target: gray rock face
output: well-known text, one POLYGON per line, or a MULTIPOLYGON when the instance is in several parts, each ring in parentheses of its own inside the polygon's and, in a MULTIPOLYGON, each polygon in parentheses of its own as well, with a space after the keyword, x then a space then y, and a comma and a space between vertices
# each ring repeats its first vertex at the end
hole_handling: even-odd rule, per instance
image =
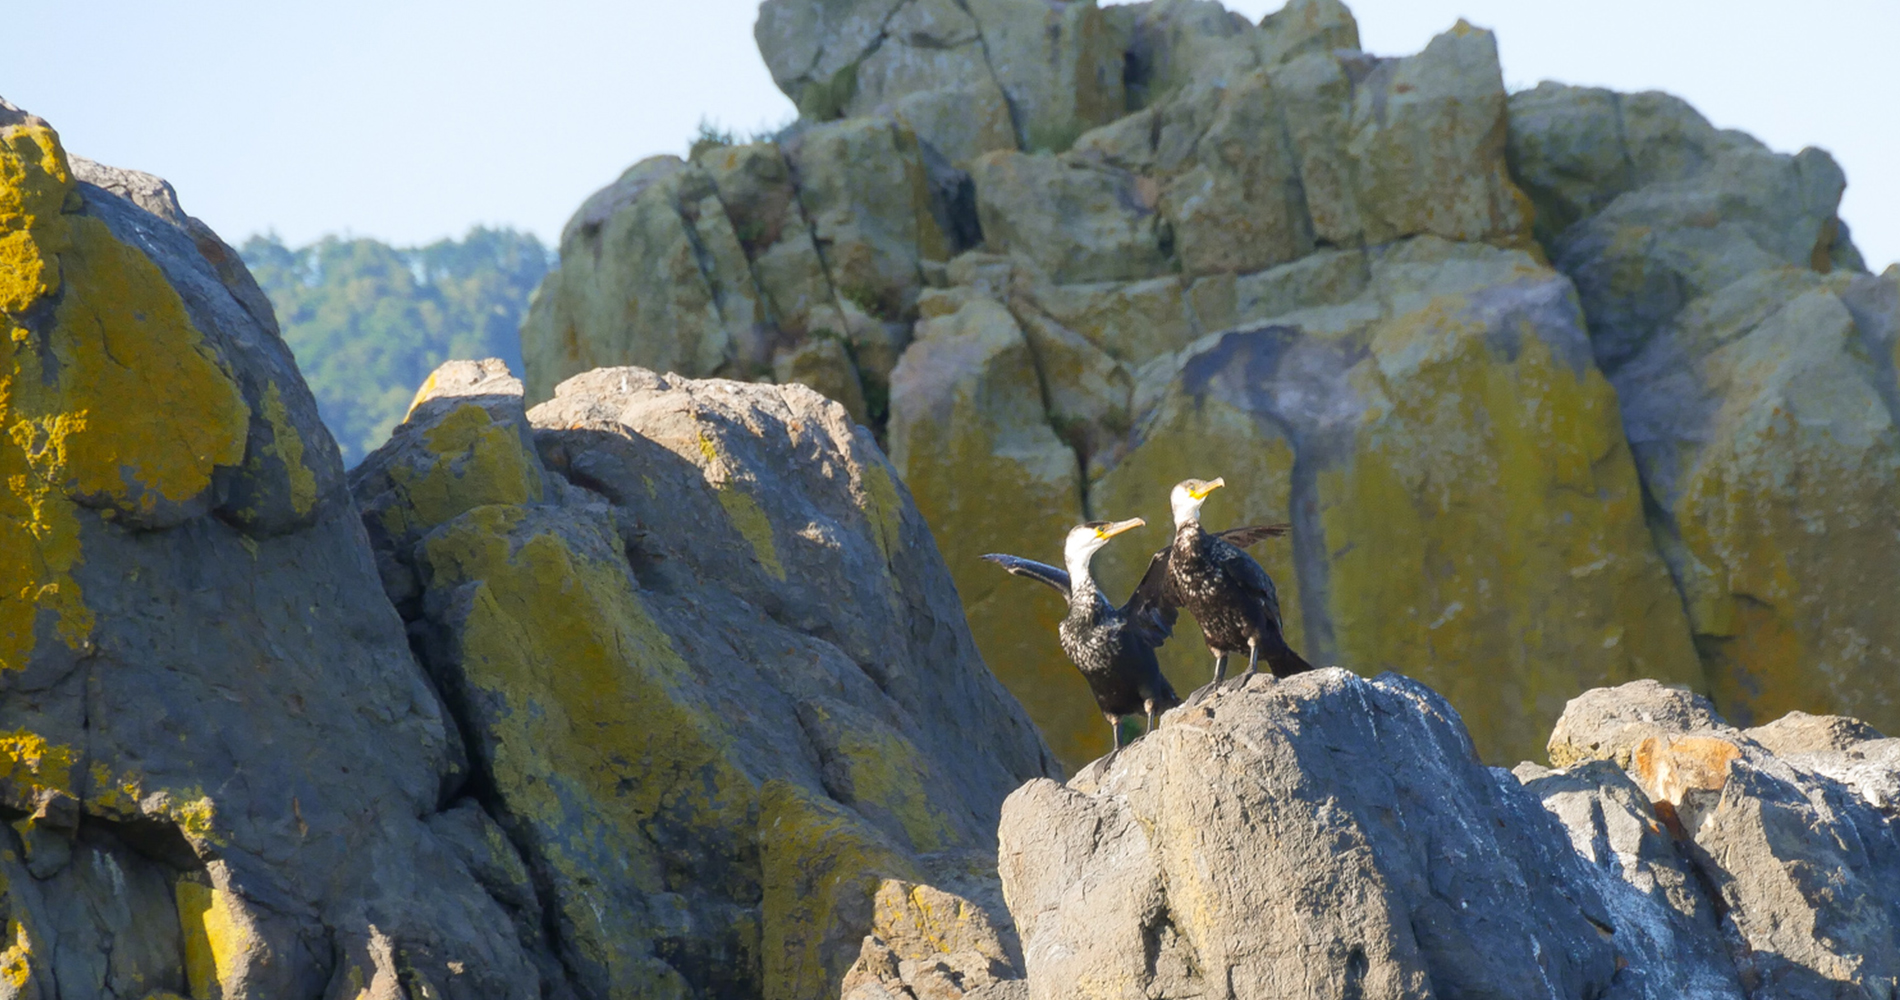
POLYGON ((1478 764, 1457 715, 1431 690, 1393 673, 1368 681, 1334 668, 1277 682, 1259 677, 1167 714, 1159 731, 1087 767, 1066 785, 1032 780, 1006 801, 999 841, 1002 887, 1021 935, 1028 997, 1481 996, 1713 1000, 1888 997, 1894 995, 1900 847, 1887 797, 1899 763, 1885 739, 1852 719, 1793 716, 1756 731, 1786 751, 1784 757, 1713 715, 1704 699, 1648 682, 1594 690, 1573 701, 1551 741, 1572 763, 1557 771, 1527 762, 1511 773, 1478 764))
POLYGON ((1523 788, 1479 764, 1456 713, 1430 689, 1392 674, 1370 682, 1332 668, 1277 683, 1264 676, 1173 713, 1159 731, 1082 772, 1066 786, 1033 781, 1009 798, 999 835, 1004 890, 1021 932, 1031 997, 1250 996, 1596 996, 1617 973, 1609 911, 1556 826, 1523 788))
POLYGON ((1885 650, 1900 642, 1899 624, 1858 596, 1896 587, 1896 471, 1900 469, 1900 388, 1892 362, 1900 270, 1869 276, 1837 213, 1844 176, 1824 150, 1778 155, 1740 132, 1718 130, 1680 100, 1657 92, 1629 95, 1547 83, 1511 97, 1510 151, 1513 170, 1537 207, 1538 233, 1556 267, 1576 282, 1597 362, 1617 389, 1625 430, 1640 469, 1659 546, 1682 593, 1717 703, 1742 723, 1777 717, 1791 710, 1847 712, 1889 726, 1899 717, 1885 650))
MULTIPOLYGON (((1676 711, 1653 711, 1663 700, 1653 686, 1629 685, 1580 697, 1560 724, 1570 747, 1594 746, 1605 760, 1627 746, 1629 772, 1717 908, 1738 981, 1751 997, 1887 997, 1900 987, 1900 835, 1888 815, 1896 755, 1852 720, 1792 718, 1757 731, 1790 751, 1785 758, 1685 698, 1668 698, 1676 711), (1646 733, 1635 730, 1632 718, 1642 718, 1646 733)), ((1648 907, 1676 925, 1678 957, 1704 955, 1713 949, 1698 906, 1687 905, 1669 887, 1666 867, 1643 863, 1643 850, 1615 847, 1617 821, 1606 804, 1600 820, 1564 803, 1552 778, 1523 773, 1581 841, 1600 821, 1629 883, 1659 903, 1651 882, 1668 897, 1669 908, 1648 907), (1703 930, 1683 936, 1681 923, 1692 916, 1703 930)), ((1597 782, 1604 803, 1615 783, 1599 765, 1585 765, 1565 780, 1597 782)), ((1685 960, 1672 973, 1693 971, 1685 960)))
POLYGON ((0 791, 11 825, 0 833, 0 906, 7 994, 41 998, 340 996, 400 976, 411 990, 458 998, 538 995, 543 973, 510 930, 509 912, 432 820, 463 797, 468 771, 462 748, 376 581, 376 571, 332 441, 250 278, 228 248, 182 212, 168 184, 147 175, 67 160, 50 128, 0 102, 0 166, 8 201, 27 213, 0 217, 9 253, 8 296, 36 271, 43 280, 0 313, 9 343, 5 424, 57 432, 59 448, 2 447, 7 628, 0 694, 0 791))
POLYGON ((600 369, 563 382, 552 400, 524 413, 521 384, 494 362, 450 362, 429 379, 404 425, 352 478, 385 580, 466 738, 471 767, 499 840, 474 816, 443 822, 486 885, 521 906, 513 930, 524 949, 555 957, 576 995, 832 997, 878 924, 880 885, 936 881, 960 859, 990 850, 1000 800, 1021 781, 1057 768, 1029 721, 977 659, 941 558, 893 471, 841 407, 804 388, 687 380, 632 368, 600 369), (478 852, 493 841, 520 851, 491 859, 478 852))

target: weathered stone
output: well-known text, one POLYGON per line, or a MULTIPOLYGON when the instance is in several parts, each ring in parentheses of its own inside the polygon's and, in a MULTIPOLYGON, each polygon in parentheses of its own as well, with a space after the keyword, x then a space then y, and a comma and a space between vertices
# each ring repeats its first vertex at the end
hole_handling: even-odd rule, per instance
POLYGON ((1054 643, 1054 628, 1065 610, 1052 593, 1026 593, 1027 582, 1007 575, 980 557, 998 551, 1055 560, 1065 531, 1082 520, 1080 470, 1076 454, 1052 431, 1030 349, 1010 312, 994 299, 965 292, 956 311, 918 323, 918 338, 902 357, 892 378, 892 413, 888 435, 892 459, 938 539, 984 659, 1015 694, 1064 760, 1077 761, 1093 746, 1077 729, 1059 723, 1088 701, 1086 685, 1054 643))
POLYGON ((542 928, 576 994, 832 996, 873 920, 873 894, 883 878, 923 879, 922 854, 988 846, 1000 797, 1022 779, 1055 768, 1030 723, 977 661, 947 576, 919 516, 865 432, 837 405, 802 387, 689 381, 636 368, 602 369, 569 380, 524 420, 519 385, 486 364, 452 363, 434 377, 405 424, 365 470, 446 469, 444 502, 426 491, 391 489, 396 472, 359 473, 358 483, 411 530, 376 535, 389 563, 412 567, 423 593, 404 606, 430 671, 454 710, 497 819, 532 874, 529 901, 509 855, 491 856, 481 824, 441 821, 458 853, 492 894, 518 908, 517 935, 542 928), (511 460, 544 480, 542 492, 496 495, 490 481, 512 482, 465 464, 458 427, 503 428, 511 460))
POLYGON ((1017 139, 1006 94, 991 81, 985 80, 963 88, 943 88, 910 94, 878 108, 876 113, 887 114, 958 166, 966 166, 978 156, 989 151, 1017 148, 1017 139))
POLYGON ((538 994, 537 967, 498 903, 432 833, 425 819, 459 798, 467 771, 453 729, 410 655, 400 622, 385 599, 332 442, 284 344, 254 310, 219 241, 191 225, 162 180, 94 165, 75 171, 47 123, 0 103, 0 324, 7 332, 1 491, 0 796, 22 825, 4 833, 5 989, 45 999, 109 996, 317 996, 352 972, 330 945, 381 930, 405 966, 444 997, 538 994))
POLYGON ((1285 141, 1281 117, 1267 72, 1259 69, 1236 80, 1221 92, 1209 123, 1195 144, 1196 165, 1168 180, 1160 205, 1170 224, 1183 273, 1189 275, 1253 271, 1293 259, 1313 249, 1313 239, 1305 212, 1297 165, 1285 141))
POLYGON ((1071 285, 1027 284, 1016 289, 1024 300, 1024 308, 1032 308, 1088 339, 1108 355, 1128 365, 1138 366, 1187 346, 1204 331, 1187 302, 1180 278, 1169 276, 1136 282, 1071 285))
POLYGON ((920 260, 942 261, 950 257, 950 244, 933 216, 927 171, 914 134, 886 121, 856 119, 809 128, 785 145, 785 154, 798 180, 799 195, 837 296, 859 306, 866 314, 886 321, 907 318, 921 287, 920 260))
POLYGON ((562 267, 550 273, 533 298, 523 329, 524 358, 531 356, 529 398, 545 398, 562 378, 604 364, 630 360, 692 376, 727 372, 764 317, 739 240, 719 201, 716 187, 708 173, 673 156, 646 159, 628 170, 616 183, 591 197, 562 231, 562 267))
POLYGON ((1589 761, 1567 771, 1554 771, 1528 763, 1520 764, 1513 773, 1567 829, 1572 847, 1596 876, 1595 886, 1611 915, 1619 970, 1607 996, 1632 1000, 1740 1000, 1747 995, 1729 953, 1717 910, 1643 792, 1620 768, 1607 761, 1589 761))
POLYGON ((844 1000, 878 1000, 907 993, 919 1000, 952 1000, 1021 981, 1021 949, 991 874, 987 877, 995 901, 988 906, 935 887, 887 879, 877 891, 872 933, 862 942, 860 955, 841 983, 844 1000))
POLYGON ((981 28, 985 51, 998 84, 1006 93, 1018 119, 1022 149, 1060 151, 1068 148, 1082 132, 1120 116, 1126 109, 1123 87, 1123 52, 1101 11, 1092 0, 1057 0, 1047 3, 1025 3, 1020 0, 962 0, 981 28))
POLYGON ((1370 682, 1333 668, 1276 682, 1264 675, 1170 714, 1161 729, 1079 774, 1068 786, 1034 780, 1008 799, 999 835, 1001 875, 1022 938, 1030 997, 1247 996, 1601 996, 1616 972, 1611 915, 1554 821, 1516 781, 1481 766, 1451 707, 1422 685, 1391 674, 1370 682))
POLYGON ((855 93, 857 64, 883 40, 886 23, 911 0, 764 0, 754 27, 755 41, 775 82, 807 117, 822 120, 834 118, 855 93))
MULTIPOLYGON (((1900 901, 1891 890, 1900 880, 1900 841, 1889 818, 1859 793, 1826 774, 1780 758, 1718 718, 1686 732, 1673 719, 1685 716, 1677 710, 1657 735, 1648 736, 1630 750, 1627 767, 1702 878, 1720 897, 1726 925, 1738 941, 1733 958, 1752 995, 1798 997, 1879 997, 1900 988, 1900 901)), ((1658 692, 1645 686, 1591 692, 1564 717, 1572 746, 1618 747, 1630 737, 1627 720, 1653 716, 1658 692), (1600 731, 1590 728, 1594 718, 1608 723, 1600 731)))
POLYGON ((1507 104, 1493 35, 1461 22, 1414 56, 1377 62, 1355 86, 1349 150, 1357 163, 1357 204, 1368 245, 1417 234, 1511 246, 1529 245, 1531 206, 1510 179, 1506 164, 1507 104))
POLYGON ((871 422, 857 368, 841 341, 830 338, 818 338, 809 341, 797 348, 781 353, 775 363, 776 380, 781 384, 796 383, 812 388, 828 398, 840 402, 858 423, 867 425, 871 422))
POLYGON ((1667 685, 1648 679, 1630 682, 1613 688, 1591 688, 1569 701, 1553 729, 1546 748, 1551 765, 1562 768, 1590 760, 1608 760, 1627 770, 1636 747, 1650 738, 1672 732, 1687 732, 1721 725, 1721 719, 1708 699, 1685 688, 1667 685))
MULTIPOLYGON (((1139 421, 1129 456, 1091 488, 1090 510, 1151 522, 1097 558, 1109 594, 1126 593, 1168 535, 1164 483, 1219 473, 1230 483, 1208 506, 1212 524, 1291 521, 1292 538, 1264 543, 1253 553, 1277 580, 1289 637, 1310 661, 1381 670, 1409 662, 1471 719, 1474 739, 1488 760, 1534 755, 1567 697, 1595 684, 1643 676, 1700 681, 1685 621, 1642 521, 1638 488, 1609 387, 1591 364, 1580 316, 1563 280, 1521 253, 1425 238, 1370 254, 1367 286, 1357 299, 1336 309, 1290 313, 1273 326, 1247 327, 1198 342, 1179 356, 1157 400, 1138 399, 1139 421)), ((1190 626, 1161 651, 1176 688, 1197 686, 1207 678, 1208 659, 1190 626)), ((1088 731, 1080 710, 1070 724, 1088 731)))
POLYGON ((776 144, 764 143, 741 146, 719 147, 702 153, 696 162, 710 175, 748 261, 773 323, 787 341, 825 330, 841 336, 845 328, 822 258, 808 226, 789 165, 776 144))
POLYGON ((1137 280, 1161 275, 1170 269, 1157 230, 1156 201, 1160 192, 1153 184, 1122 170, 1044 154, 993 152, 978 158, 971 166, 986 249, 995 253, 1017 253, 1037 262, 1058 283, 1137 280))

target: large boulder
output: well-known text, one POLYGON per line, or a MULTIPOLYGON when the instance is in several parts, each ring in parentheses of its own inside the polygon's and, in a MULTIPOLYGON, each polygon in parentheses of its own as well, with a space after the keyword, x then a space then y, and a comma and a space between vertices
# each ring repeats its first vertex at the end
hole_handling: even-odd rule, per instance
MULTIPOLYGON (((1597 747, 1598 760, 1610 761, 1628 746, 1627 773, 1654 809, 1648 816, 1592 763, 1571 769, 1572 780, 1600 781, 1599 799, 1630 803, 1642 821, 1665 827, 1691 871, 1711 895, 1735 969, 1749 996, 1801 998, 1882 997, 1900 987, 1900 840, 1881 787, 1842 779, 1858 765, 1868 777, 1880 772, 1890 790, 1898 758, 1881 744, 1891 743, 1856 721, 1790 717, 1770 727, 1741 732, 1690 699, 1641 684, 1581 697, 1562 720, 1568 747, 1597 747)), ((1680 961, 1677 972, 1698 971, 1717 943, 1701 906, 1683 895, 1668 865, 1642 865, 1640 837, 1612 832, 1618 821, 1606 806, 1604 813, 1625 880, 1652 896, 1667 895, 1676 928, 1701 927, 1672 941, 1649 934, 1644 945, 1660 944, 1680 961)), ((1552 778, 1519 770, 1569 824, 1574 840, 1587 836, 1595 818, 1553 800, 1552 778)))
POLYGON ((1628 95, 1547 84, 1512 98, 1511 151, 1516 173, 1538 205, 1539 229, 1555 265, 1574 278, 1590 323, 1593 353, 1617 390, 1659 546, 1681 591, 1717 703, 1738 721, 1776 717, 1791 709, 1850 712, 1885 727, 1900 725, 1900 693, 1889 682, 1889 650, 1900 644, 1900 625, 1864 597, 1900 586, 1900 454, 1894 348, 1900 324, 1900 271, 1868 276, 1836 212, 1845 178, 1825 151, 1778 155, 1741 133, 1717 130, 1685 103, 1661 93, 1628 95))
POLYGON ((1031 998, 1178 996, 1600 996, 1618 972, 1611 916, 1555 823, 1514 778, 1481 765, 1452 708, 1426 687, 1392 674, 1370 681, 1332 668, 1276 683, 1262 676, 1170 714, 1161 729, 1063 784, 1034 780, 1009 798, 999 834, 1004 891, 1019 928, 1031 998))
POLYGON ((401 621, 386 600, 333 443, 257 288, 227 245, 180 209, 172 188, 156 178, 69 158, 46 122, 0 104, 0 325, 5 331, 0 549, 0 801, 12 824, 0 832, 0 917, 7 926, 5 991, 44 998, 356 995, 366 987, 453 997, 560 995, 558 963, 512 917, 533 886, 508 881, 520 861, 468 793, 468 764, 454 726, 409 652, 401 621))
POLYGON ((458 719, 486 802, 540 889, 530 926, 543 926, 578 995, 833 997, 874 921, 874 895, 885 879, 920 880, 952 858, 991 848, 999 801, 1021 781, 1057 768, 1029 721, 978 660, 943 562, 897 474, 841 407, 806 389, 683 379, 634 368, 599 369, 561 383, 552 399, 524 414, 522 385, 496 363, 450 363, 429 380, 405 424, 352 477, 390 594, 404 612, 428 670, 458 719))

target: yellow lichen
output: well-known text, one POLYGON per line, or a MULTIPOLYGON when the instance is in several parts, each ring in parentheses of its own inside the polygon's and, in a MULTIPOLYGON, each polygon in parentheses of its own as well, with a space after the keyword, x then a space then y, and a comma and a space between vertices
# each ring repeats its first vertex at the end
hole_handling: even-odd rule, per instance
POLYGON ((0 282, 0 327, 6 334, 0 368, 0 475, 7 489, 0 496, 0 669, 21 669, 34 647, 43 613, 61 639, 75 650, 85 645, 94 623, 71 572, 81 559, 76 498, 125 514, 150 515, 163 503, 185 503, 205 493, 214 468, 241 460, 249 414, 236 386, 213 357, 175 290, 145 254, 116 240, 101 222, 73 213, 79 207, 56 135, 41 126, 17 126, 0 132, 0 282), (20 315, 58 293, 47 329, 29 329, 20 315))
POLYGON ((89 770, 90 781, 86 797, 88 808, 102 815, 123 820, 143 817, 168 819, 191 841, 221 846, 228 842, 218 830, 216 804, 201 788, 147 788, 144 778, 131 771, 116 775, 105 762, 94 761, 89 770))
POLYGON ((915 865, 883 841, 859 819, 831 801, 818 798, 799 786, 775 780, 766 782, 760 792, 760 831, 763 902, 764 995, 771 997, 820 997, 832 992, 859 950, 857 940, 837 942, 840 920, 867 908, 884 878, 921 881, 915 865))
POLYGON ((9 996, 29 996, 36 992, 29 989, 33 971, 32 959, 34 950, 26 928, 19 920, 9 920, 6 929, 7 948, 0 952, 0 982, 10 988, 9 996))
POLYGON ((305 449, 300 436, 290 419, 276 382, 268 382, 263 400, 263 413, 272 430, 273 443, 263 449, 264 454, 277 459, 283 466, 287 474, 293 511, 300 517, 308 515, 316 503, 316 476, 303 462, 305 449))
POLYGON ((782 581, 786 579, 786 572, 778 557, 772 526, 769 518, 757 502, 747 493, 735 486, 727 484, 715 486, 720 503, 734 526, 750 545, 761 566, 774 578, 782 581))
POLYGON ((41 736, 26 729, 0 734, 0 780, 18 789, 29 797, 43 790, 55 790, 73 794, 76 753, 71 747, 50 743, 41 736))
POLYGON ((610 979, 637 994, 642 967, 627 949, 656 931, 636 924, 638 916, 601 900, 596 884, 603 873, 616 872, 641 893, 671 889, 658 856, 630 846, 648 843, 646 825, 659 821, 709 832, 744 828, 753 798, 751 784, 729 761, 725 737, 680 694, 690 671, 631 585, 624 563, 589 557, 554 530, 525 524, 521 508, 490 506, 470 511, 428 539, 424 547, 436 588, 468 587, 469 610, 457 645, 464 683, 497 706, 481 723, 494 786, 510 813, 540 830, 540 851, 554 872, 559 905, 579 951, 608 968, 610 979))
MULTIPOLYGON (((944 813, 931 801, 929 767, 915 746, 891 729, 869 722, 828 727, 835 737, 835 759, 848 775, 855 803, 879 805, 899 822, 914 851, 933 852, 952 845, 956 838, 944 813)), ((827 714, 821 704, 814 703, 806 707, 823 719, 827 714)))
POLYGON ((864 499, 864 509, 872 528, 873 539, 887 565, 901 546, 903 504, 893 480, 880 464, 870 461, 865 464, 861 481, 864 499))
POLYGON ((786 580, 786 573, 778 555, 771 521, 756 500, 734 482, 714 442, 703 432, 697 436, 697 445, 705 464, 704 471, 731 523, 752 548, 756 558, 768 574, 781 581, 786 580))
POLYGON ((485 505, 515 505, 541 501, 544 497, 537 458, 527 453, 516 430, 496 422, 484 408, 472 402, 459 405, 423 435, 434 462, 421 472, 401 463, 390 470, 391 479, 408 503, 390 508, 384 515, 384 525, 393 535, 431 530, 468 510, 485 505))
POLYGON ((235 985, 250 953, 259 944, 241 910, 241 905, 233 894, 182 878, 175 886, 175 898, 184 947, 184 961, 191 997, 195 1000, 214 1000, 227 995, 235 985))
POLYGON ((1614 393, 1594 367, 1575 371, 1532 331, 1524 330, 1514 359, 1492 348, 1484 322, 1463 312, 1463 298, 1448 297, 1376 325, 1372 339, 1373 362, 1354 371, 1356 391, 1375 403, 1359 428, 1351 459, 1318 475, 1318 504, 1330 558, 1329 602, 1341 663, 1365 674, 1397 669, 1429 683, 1459 708, 1484 758, 1501 763, 1535 756, 1568 699, 1589 688, 1649 677, 1700 686, 1702 679, 1682 608, 1645 526, 1633 460, 1621 433, 1614 393))

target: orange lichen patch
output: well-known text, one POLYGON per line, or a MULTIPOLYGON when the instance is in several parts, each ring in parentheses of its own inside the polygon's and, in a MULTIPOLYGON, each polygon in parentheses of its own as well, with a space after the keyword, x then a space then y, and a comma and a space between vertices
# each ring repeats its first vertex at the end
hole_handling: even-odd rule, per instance
POLYGON ((238 388, 216 361, 162 272, 139 251, 116 240, 101 222, 75 214, 81 206, 55 133, 39 124, 0 129, 0 334, 0 483, 0 670, 24 668, 44 617, 70 648, 83 648, 94 622, 70 573, 81 560, 76 500, 134 516, 150 516, 163 505, 186 504, 205 493, 215 467, 242 459, 249 414, 238 388), (30 314, 57 293, 51 316, 30 314))
POLYGON ((1633 750, 1631 764, 1636 778, 1653 802, 1680 805, 1685 794, 1692 790, 1718 791, 1726 785, 1731 762, 1741 758, 1741 751, 1730 741, 1710 737, 1685 736, 1681 737, 1650 737, 1633 750))

